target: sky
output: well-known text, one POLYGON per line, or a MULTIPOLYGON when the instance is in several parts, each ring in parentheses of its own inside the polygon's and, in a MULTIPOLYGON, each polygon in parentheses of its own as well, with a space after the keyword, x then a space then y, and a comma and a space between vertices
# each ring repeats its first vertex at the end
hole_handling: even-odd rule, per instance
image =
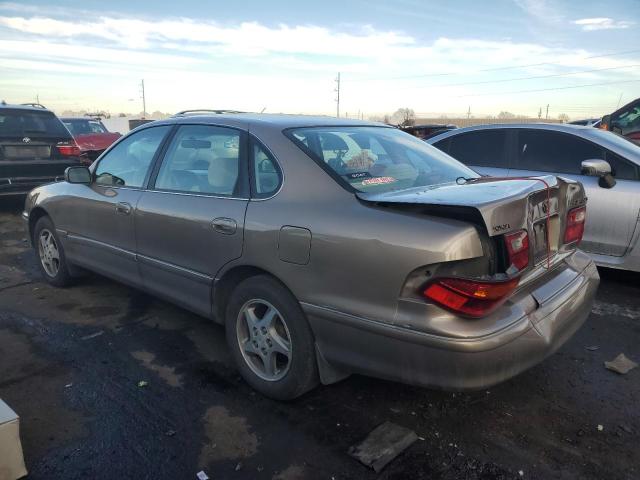
POLYGON ((0 2, 0 98, 12 104, 37 100, 60 113, 65 110, 105 110, 112 113, 141 111, 140 82, 144 78, 147 111, 174 112, 192 107, 336 115, 336 75, 340 72, 340 115, 382 115, 406 106, 422 116, 495 115, 502 111, 534 116, 548 107, 550 118, 564 112, 572 118, 596 117, 640 96, 640 0, 597 1, 533 0, 435 0, 327 0, 320 2, 292 1, 170 1, 22 1, 18 3, 0 2))

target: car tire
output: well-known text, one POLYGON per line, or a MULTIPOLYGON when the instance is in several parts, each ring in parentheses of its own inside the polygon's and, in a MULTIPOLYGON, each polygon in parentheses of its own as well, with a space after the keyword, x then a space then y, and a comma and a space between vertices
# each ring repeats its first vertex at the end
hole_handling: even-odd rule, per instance
POLYGON ((48 283, 57 287, 65 287, 73 284, 73 278, 69 270, 62 244, 59 239, 52 221, 49 217, 45 216, 37 220, 34 230, 32 242, 39 268, 43 276, 48 283))
POLYGON ((266 275, 259 275, 244 280, 233 290, 226 309, 225 321, 227 342, 242 377, 256 390, 268 397, 279 400, 291 400, 314 388, 318 383, 318 372, 315 353, 315 342, 307 320, 297 300, 287 288, 274 278, 266 275))

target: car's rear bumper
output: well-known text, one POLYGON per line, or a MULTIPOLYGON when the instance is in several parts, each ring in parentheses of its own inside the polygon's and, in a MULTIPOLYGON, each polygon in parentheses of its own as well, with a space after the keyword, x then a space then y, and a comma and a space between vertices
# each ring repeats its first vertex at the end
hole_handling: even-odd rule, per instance
POLYGON ((575 274, 572 280, 562 286, 534 309, 505 328, 482 337, 448 338, 412 330, 402 327, 343 314, 326 308, 303 304, 318 343, 318 348, 324 360, 339 371, 369 375, 412 384, 456 390, 471 390, 485 388, 506 380, 539 363, 565 343, 580 327, 589 315, 599 280, 596 266, 588 260, 585 268, 575 274))
POLYGON ((54 160, 40 160, 0 161, 0 196, 14 195, 18 195, 27 193, 34 188, 46 184, 61 180, 67 167, 80 164, 80 158, 72 157, 68 159, 54 160))

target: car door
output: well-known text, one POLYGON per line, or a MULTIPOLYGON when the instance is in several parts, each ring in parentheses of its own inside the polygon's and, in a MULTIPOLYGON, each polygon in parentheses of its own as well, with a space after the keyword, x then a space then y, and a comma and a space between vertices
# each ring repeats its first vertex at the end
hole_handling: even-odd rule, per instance
POLYGON ((508 129, 488 129, 462 133, 454 135, 433 144, 438 148, 483 175, 498 176, 506 176, 509 168, 507 152, 508 129))
POLYGON ((131 284, 140 284, 140 279, 135 256, 136 239, 134 225, 135 211, 142 189, 149 177, 153 162, 165 137, 170 130, 170 125, 145 128, 126 137, 105 154, 93 168, 93 182, 89 185, 71 184, 69 189, 68 210, 64 215, 67 234, 66 248, 68 257, 76 263, 131 284))
POLYGON ((590 253, 612 256, 622 256, 626 253, 634 233, 640 207, 640 197, 638 193, 637 172, 633 165, 598 145, 572 134, 539 129, 518 129, 517 134, 517 150, 513 169, 509 171, 509 176, 522 176, 546 174, 550 173, 580 181, 584 186, 588 197, 586 226, 581 248, 590 253), (600 159, 612 162, 613 171, 617 176, 617 184, 612 188, 602 188, 597 177, 581 175, 581 161, 590 159, 600 159))
POLYGON ((246 133, 237 129, 206 125, 181 125, 175 132, 152 176, 149 189, 142 194, 135 214, 138 260, 144 286, 156 293, 203 315, 210 315, 212 304, 211 294, 213 281, 218 270, 226 263, 242 255, 245 216, 248 200, 248 169, 246 161, 246 133))

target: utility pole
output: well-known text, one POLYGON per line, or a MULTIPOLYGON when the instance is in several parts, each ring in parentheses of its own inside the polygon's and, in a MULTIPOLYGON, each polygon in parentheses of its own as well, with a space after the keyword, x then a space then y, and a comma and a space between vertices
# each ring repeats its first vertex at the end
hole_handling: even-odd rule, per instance
POLYGON ((471 115, 471 109, 469 104, 467 115, 467 119, 469 120, 471 115))
POLYGON ((541 108, 540 106, 538 114, 538 119, 541 119, 542 110, 542 106, 541 108))
POLYGON ((335 92, 337 93, 336 100, 336 115, 339 119, 340 115, 340 73, 339 71, 335 80, 336 84, 335 92))
POLYGON ((549 108, 549 104, 547 104, 546 109, 546 114, 545 119, 548 119, 549 108))
POLYGON ((143 118, 146 118, 146 101, 145 92, 144 79, 142 79, 141 82, 141 96, 143 104, 143 118))

